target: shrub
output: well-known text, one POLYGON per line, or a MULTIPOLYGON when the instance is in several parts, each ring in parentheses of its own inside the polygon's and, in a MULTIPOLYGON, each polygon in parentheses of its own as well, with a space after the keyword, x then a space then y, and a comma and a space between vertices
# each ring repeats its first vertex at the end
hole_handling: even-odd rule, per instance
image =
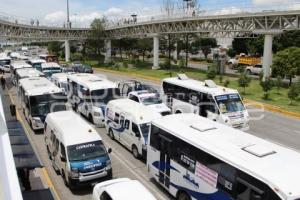
POLYGON ((128 68, 128 62, 127 61, 123 61, 123 66, 124 68, 128 68))
POLYGON ((241 74, 243 74, 245 71, 245 66, 243 65, 238 65, 237 67, 237 71, 241 74))
POLYGON ((225 80, 224 85, 223 83, 224 87, 228 87, 229 83, 230 85, 230 80, 226 79, 228 80, 225 80))
POLYGON ((283 85, 283 81, 281 76, 277 76, 276 81, 274 83, 275 87, 276 85, 277 90, 277 94, 280 94, 280 92, 279 92, 281 88, 283 85))
POLYGON ((166 58, 165 58, 163 63, 160 64, 160 67, 163 69, 170 69, 171 63, 170 59, 166 58))
POLYGON ((264 94, 263 98, 267 100, 269 97, 269 92, 272 88, 273 86, 273 82, 271 78, 266 78, 265 80, 260 82, 260 84, 264 92, 264 94))
POLYGON ((293 105, 293 101, 296 100, 300 93, 300 89, 298 84, 295 83, 291 85, 289 90, 288 93, 288 97, 290 100, 290 105, 293 105))
POLYGON ((239 86, 243 88, 243 94, 246 94, 246 87, 248 87, 251 81, 251 79, 246 73, 242 73, 239 78, 238 82, 239 86))
POLYGON ((179 62, 179 66, 180 68, 184 68, 185 66, 185 59, 181 58, 179 62))
POLYGON ((210 66, 208 70, 206 75, 208 79, 209 79, 213 80, 216 76, 217 75, 217 71, 215 66, 210 66))

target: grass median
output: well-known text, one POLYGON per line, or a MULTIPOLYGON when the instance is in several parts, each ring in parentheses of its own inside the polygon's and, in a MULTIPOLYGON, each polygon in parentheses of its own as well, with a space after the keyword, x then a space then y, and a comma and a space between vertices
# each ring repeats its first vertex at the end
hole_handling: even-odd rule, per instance
MULTIPOLYGON (((290 101, 287 94, 289 89, 285 88, 281 88, 277 93, 277 88, 273 88, 270 92, 269 99, 267 100, 263 99, 263 91, 258 80, 252 79, 251 83, 246 89, 246 94, 241 95, 247 99, 271 105, 287 111, 298 113, 300 114, 300 97, 290 106, 290 101)), ((191 78, 203 81, 207 79, 206 76, 206 71, 201 70, 197 69, 173 67, 172 70, 165 70, 161 69, 157 70, 153 70, 149 67, 128 67, 126 68, 122 67, 100 66, 93 63, 89 63, 95 68, 105 69, 112 70, 128 74, 129 75, 139 75, 149 77, 152 79, 162 80, 164 78, 172 76, 176 76, 179 73, 184 73, 191 78)), ((242 94, 243 89, 238 86, 238 78, 229 76, 223 76, 223 80, 221 84, 219 76, 218 76, 213 80, 219 85, 223 85, 226 80, 228 80, 229 84, 227 87, 236 89, 242 94)))

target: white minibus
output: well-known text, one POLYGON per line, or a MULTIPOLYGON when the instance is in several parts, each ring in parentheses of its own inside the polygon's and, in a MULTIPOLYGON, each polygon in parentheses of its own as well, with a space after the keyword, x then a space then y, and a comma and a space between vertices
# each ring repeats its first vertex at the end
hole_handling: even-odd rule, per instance
POLYGON ((55 171, 62 175, 66 185, 72 189, 79 186, 93 184, 100 181, 112 179, 112 172, 111 161, 108 153, 110 153, 111 149, 106 150, 104 145, 100 136, 94 128, 77 114, 73 110, 69 111, 64 111, 48 114, 45 123, 44 134, 47 151, 55 171))
POLYGON ((17 70, 25 68, 32 68, 32 66, 22 61, 21 62, 19 61, 20 62, 15 62, 11 64, 10 70, 10 74, 12 83, 16 86, 16 74, 17 70))
POLYGON ((43 77, 34 77, 30 78, 26 78, 19 81, 19 95, 24 115, 29 124, 33 130, 39 130, 44 128, 44 122, 46 117, 48 113, 53 112, 61 111, 62 110, 66 110, 66 103, 67 99, 62 90, 55 85, 47 79, 43 77))
POLYGON ((0 55, 0 70, 1 68, 4 72, 8 72, 8 73, 10 72, 11 58, 9 57, 1 57, 0 55))
POLYGON ((38 77, 44 77, 44 74, 41 72, 33 68, 21 68, 23 69, 18 69, 16 72, 16 77, 15 82, 16 80, 16 86, 18 86, 20 80, 25 78, 38 77))
POLYGON ((51 76, 51 81, 57 86, 63 90, 66 96, 68 93, 68 83, 67 78, 68 74, 66 73, 56 73, 51 76))
POLYGON ((147 156, 147 167, 151 176, 173 196, 180 200, 230 200, 234 199, 239 200, 299 200, 300 196, 299 182, 300 176, 298 172, 300 168, 300 153, 272 142, 264 140, 252 135, 216 122, 192 113, 184 114, 171 115, 158 119, 152 120, 147 156))
POLYGON ((88 74, 84 73, 85 74, 73 74, 68 76, 68 86, 69 86, 68 90, 69 92, 68 97, 69 101, 73 107, 73 109, 77 111, 89 119, 90 122, 95 124, 95 125, 104 127, 105 121, 105 112, 106 106, 109 101, 114 99, 119 98, 120 94, 119 90, 117 86, 114 82, 109 81, 105 79, 92 74, 88 74))
POLYGON ((179 74, 178 77, 168 78, 164 79, 162 83, 162 98, 175 114, 182 113, 194 113, 210 119, 230 126, 245 131, 249 129, 249 115, 237 90, 227 88, 216 85, 213 81, 207 80, 203 82, 196 80, 191 79, 183 74, 179 74))
POLYGON ((41 59, 30 59, 26 62, 29 64, 34 68, 40 71, 42 71, 42 66, 41 68, 42 63, 46 63, 46 61, 41 59))
POLYGON ((106 129, 110 138, 115 140, 121 143, 127 148, 132 151, 133 157, 137 158, 141 157, 146 159, 147 145, 150 123, 153 119, 160 118, 161 114, 144 105, 128 99, 117 99, 109 102, 106 109, 106 114, 105 123, 106 129))
POLYGON ((45 75, 49 80, 53 74, 57 73, 61 73, 62 71, 62 69, 60 65, 54 62, 51 62, 47 63, 42 63, 41 66, 41 70, 45 75))

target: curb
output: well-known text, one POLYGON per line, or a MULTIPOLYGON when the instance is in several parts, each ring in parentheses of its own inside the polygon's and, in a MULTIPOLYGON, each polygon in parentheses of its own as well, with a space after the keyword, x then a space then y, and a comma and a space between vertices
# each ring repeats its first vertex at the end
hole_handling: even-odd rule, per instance
MULTIPOLYGON (((298 113, 287 111, 283 109, 280 107, 274 106, 272 105, 259 102, 248 99, 244 99, 243 101, 248 104, 252 104, 250 105, 253 106, 257 108, 264 108, 265 110, 280 114, 285 116, 297 119, 300 119, 300 113, 298 113)), ((99 71, 106 72, 123 76, 131 75, 132 76, 157 83, 161 83, 161 81, 160 79, 142 75, 134 73, 124 72, 107 69, 99 68, 93 68, 94 70, 99 71)))

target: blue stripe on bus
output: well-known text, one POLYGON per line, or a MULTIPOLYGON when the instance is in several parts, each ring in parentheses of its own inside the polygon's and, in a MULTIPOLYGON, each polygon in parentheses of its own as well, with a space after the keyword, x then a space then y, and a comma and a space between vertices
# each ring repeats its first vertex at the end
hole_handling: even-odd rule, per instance
MULTIPOLYGON (((232 199, 228 194, 227 196, 224 192, 218 191, 214 193, 209 194, 197 192, 181 186, 177 185, 170 181, 170 185, 177 189, 177 190, 181 190, 186 192, 192 197, 198 200, 232 200, 232 199)), ((153 166, 160 171, 163 171, 168 168, 180 173, 180 171, 170 165, 167 164, 163 162, 157 161, 156 161, 152 163, 153 166)), ((159 179, 159 175, 156 174, 156 175, 159 179)))
POLYGON ((119 133, 121 133, 125 131, 125 127, 122 126, 118 128, 111 125, 110 124, 114 123, 110 120, 108 120, 107 123, 108 126, 119 133))

